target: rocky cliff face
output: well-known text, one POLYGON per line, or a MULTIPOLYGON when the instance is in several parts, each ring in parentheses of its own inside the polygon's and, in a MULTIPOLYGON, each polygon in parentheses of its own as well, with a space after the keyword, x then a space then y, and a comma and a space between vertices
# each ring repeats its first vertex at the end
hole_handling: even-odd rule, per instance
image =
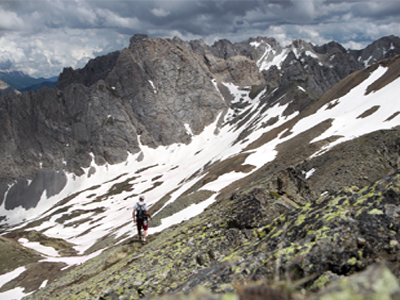
MULTIPOLYGON (((5 97, 1 104, 0 132, 1 140, 1 182, 6 183, 23 178, 37 179, 36 171, 41 167, 53 169, 57 172, 64 170, 82 174, 82 167, 87 167, 92 159, 91 152, 98 164, 122 162, 127 156, 128 152, 135 153, 139 151, 139 137, 141 143, 153 147, 175 143, 190 143, 191 135, 200 133, 204 127, 214 121, 217 117, 228 105, 212 83, 213 76, 196 54, 185 48, 182 41, 161 39, 133 38, 130 48, 92 60, 83 70, 64 69, 56 89, 42 89, 37 93, 25 93, 18 97, 5 97)), ((42 186, 36 188, 42 191, 53 188, 50 181, 42 186)), ((23 179, 19 186, 26 186, 23 179)))

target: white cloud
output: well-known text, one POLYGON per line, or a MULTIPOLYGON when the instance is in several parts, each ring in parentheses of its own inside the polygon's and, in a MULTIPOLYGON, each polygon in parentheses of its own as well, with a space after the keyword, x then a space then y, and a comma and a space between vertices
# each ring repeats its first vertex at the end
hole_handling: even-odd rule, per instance
MULTIPOLYGON (((117 49, 121 49, 125 46, 120 43, 121 39, 119 34, 112 33, 94 30, 85 30, 84 36, 81 31, 76 29, 66 29, 64 30, 54 30, 46 34, 39 34, 32 36, 24 36, 21 34, 9 34, 0 38, 0 62, 11 61, 13 69, 21 70, 28 75, 35 77, 49 77, 57 75, 61 72, 64 67, 82 68, 90 58, 94 58, 98 53, 103 51, 107 47, 104 42, 115 43, 117 49), (19 42, 23 40, 23 43, 19 42)), ((116 49, 110 49, 109 52, 116 49)))
POLYGON ((155 8, 151 10, 151 13, 156 16, 159 17, 165 17, 171 14, 170 13, 170 12, 165 10, 162 8, 155 8))
POLYGON ((79 67, 90 57, 121 49, 129 43, 129 38, 136 33, 142 33, 154 36, 171 38, 177 36, 183 39, 196 39, 201 38, 210 43, 222 38, 237 42, 260 35, 276 38, 282 45, 287 45, 294 39, 302 39, 319 45, 334 40, 346 46, 365 46, 383 36, 393 34, 398 35, 400 23, 400 1, 364 1, 314 0, 258 1, 251 0, 233 1, 160 0, 156 1, 93 1, 89 0, 69 1, 60 1, 46 0, 36 1, 14 0, 15 1, 0 1, 0 65, 6 65, 10 62, 14 67, 38 76, 57 75, 63 67, 79 67), (42 42, 35 45, 34 40, 42 42))
POLYGON ((0 30, 9 30, 13 31, 20 30, 24 27, 24 23, 23 19, 19 17, 16 13, 12 12, 4 11, 5 10, 0 9, 0 30))

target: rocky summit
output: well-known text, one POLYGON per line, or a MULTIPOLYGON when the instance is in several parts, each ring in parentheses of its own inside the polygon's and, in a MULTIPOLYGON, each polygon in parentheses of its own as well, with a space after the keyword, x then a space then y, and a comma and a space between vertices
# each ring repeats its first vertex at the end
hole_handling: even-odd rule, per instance
POLYGON ((0 100, 0 274, 0 298, 5 299, 198 299, 396 299, 400 296, 400 109, 400 38, 393 36, 383 37, 362 50, 346 49, 334 41, 320 47, 299 39, 284 47, 273 38, 257 37, 238 43, 222 40, 210 45, 201 40, 161 39, 138 34, 131 38, 129 47, 91 60, 83 69, 64 68, 54 88, 43 87, 38 92, 6 93, 0 100), (142 246, 132 219, 132 210, 140 195, 144 195, 151 215, 148 243, 142 246))

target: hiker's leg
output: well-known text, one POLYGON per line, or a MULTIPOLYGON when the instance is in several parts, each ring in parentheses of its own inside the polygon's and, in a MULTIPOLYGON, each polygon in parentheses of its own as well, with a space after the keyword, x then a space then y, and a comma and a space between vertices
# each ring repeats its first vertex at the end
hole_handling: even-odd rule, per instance
POLYGON ((144 220, 143 225, 144 232, 143 235, 144 240, 146 240, 148 231, 148 221, 146 220, 144 220))
POLYGON ((141 224, 140 220, 137 220, 136 224, 137 222, 137 228, 139 239, 141 236, 141 224))

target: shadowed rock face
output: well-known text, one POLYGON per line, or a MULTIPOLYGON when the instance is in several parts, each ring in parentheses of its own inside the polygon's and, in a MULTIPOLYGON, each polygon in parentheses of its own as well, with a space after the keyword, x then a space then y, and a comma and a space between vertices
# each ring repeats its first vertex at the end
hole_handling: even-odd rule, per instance
POLYGON ((57 172, 50 170, 39 170, 35 178, 29 183, 25 180, 20 180, 14 185, 9 189, 5 206, 6 210, 11 210, 19 206, 27 209, 35 207, 41 198, 42 195, 45 191, 48 198, 57 194, 65 187, 67 180, 65 173, 63 171, 57 172))
POLYGON ((57 84, 57 88, 62 89, 70 84, 75 83, 80 83, 88 87, 94 84, 101 79, 104 80, 110 72, 115 66, 120 53, 119 51, 116 51, 89 61, 85 67, 81 69, 75 70, 71 68, 64 68, 63 72, 59 76, 57 84))

